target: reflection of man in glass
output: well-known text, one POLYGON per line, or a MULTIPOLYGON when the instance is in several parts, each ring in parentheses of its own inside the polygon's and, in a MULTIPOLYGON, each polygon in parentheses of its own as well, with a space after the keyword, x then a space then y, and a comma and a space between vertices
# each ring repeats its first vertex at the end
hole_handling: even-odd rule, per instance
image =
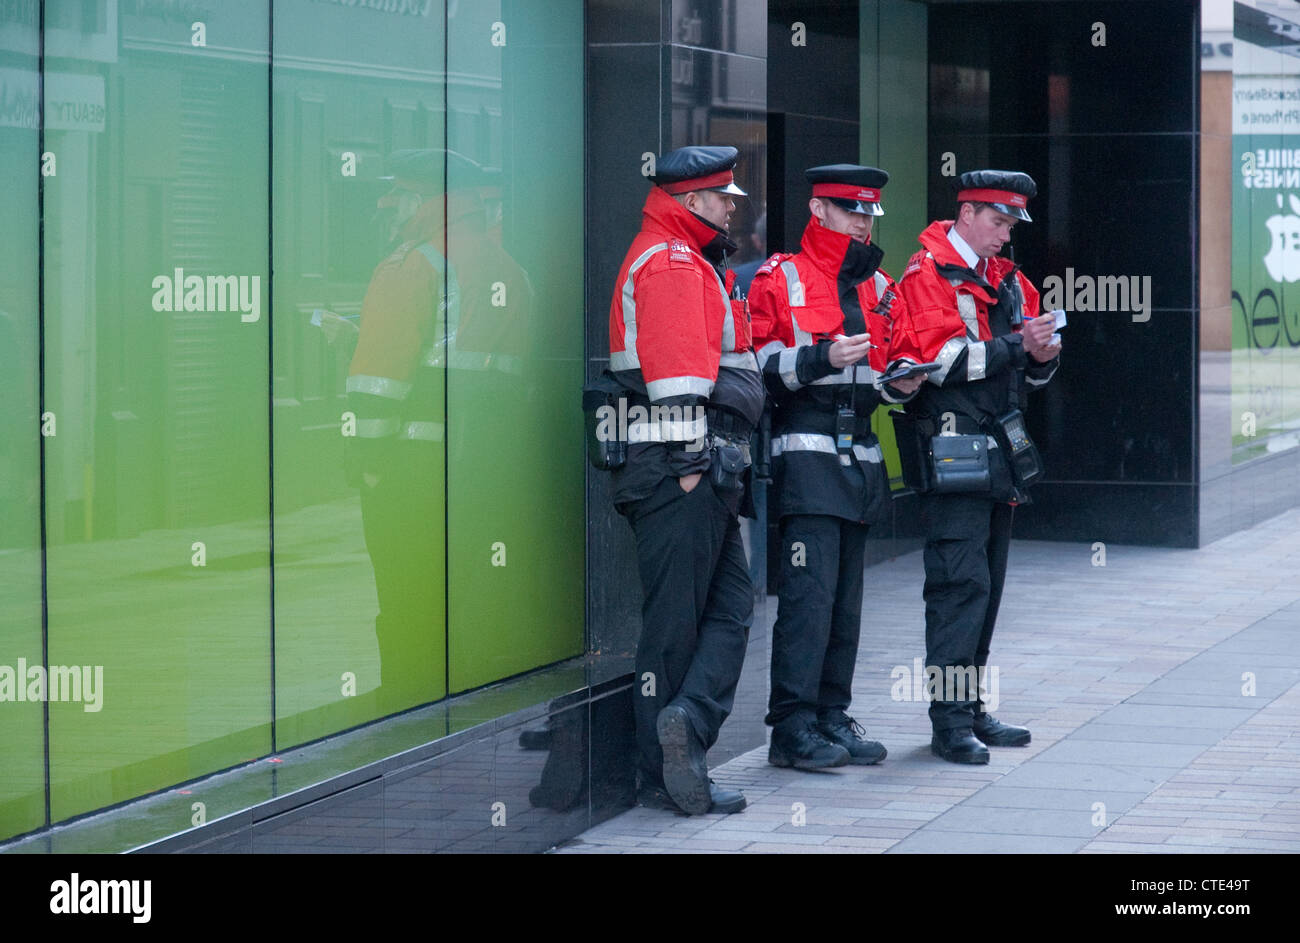
POLYGON ((384 713, 437 697, 442 648, 444 544, 442 520, 444 411, 442 365, 432 353, 440 351, 447 310, 458 302, 453 285, 449 285, 443 252, 443 156, 434 151, 399 151, 392 156, 393 188, 377 203, 387 222, 390 253, 376 266, 363 301, 359 335, 347 382, 348 408, 355 416, 355 436, 346 440, 349 482, 360 489, 365 541, 374 569, 379 607, 376 626, 382 683, 379 706, 384 713))
MULTIPOLYGON (((494 239, 496 181, 474 162, 447 150, 411 149, 392 154, 393 186, 377 203, 387 225, 391 253, 375 268, 362 305, 360 332, 347 379, 348 407, 355 415, 355 436, 348 439, 348 480, 360 489, 365 542, 374 568, 379 608, 376 624, 382 681, 379 709, 386 713, 442 696, 445 562, 445 433, 447 369, 457 371, 457 388, 479 407, 509 392, 489 376, 519 372, 526 340, 518 318, 526 316, 531 295, 525 275, 494 239), (510 306, 493 305, 504 296, 510 306)), ((499 457, 501 437, 479 422, 469 422, 452 445, 452 459, 473 474, 491 474, 485 449, 499 457)))

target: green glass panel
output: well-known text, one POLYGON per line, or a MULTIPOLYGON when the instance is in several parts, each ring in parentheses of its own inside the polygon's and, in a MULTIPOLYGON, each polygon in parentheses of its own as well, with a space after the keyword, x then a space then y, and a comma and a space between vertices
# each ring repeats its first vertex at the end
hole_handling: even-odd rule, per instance
POLYGON ((1300 60, 1275 48, 1255 44, 1261 35, 1238 20, 1233 48, 1233 149, 1231 282, 1232 296, 1231 408, 1228 416, 1234 465, 1295 448, 1300 442, 1295 430, 1300 426, 1300 320, 1295 282, 1300 279, 1300 124, 1300 116, 1292 105, 1300 91, 1300 60))
POLYGON ((268 443, 268 3, 264 0, 203 4, 202 20, 170 4, 89 4, 75 0, 45 3, 45 147, 57 157, 57 175, 46 179, 44 198, 45 405, 56 417, 57 433, 45 439, 45 491, 50 666, 84 669, 79 700, 70 674, 49 707, 51 813, 56 821, 263 755, 271 749, 268 443))
MULTIPOLYGON (((927 126, 925 110, 916 106, 927 99, 927 6, 911 0, 863 0, 860 9, 860 59, 861 93, 860 158, 863 163, 885 169, 891 176, 884 195, 887 214, 874 222, 873 239, 886 253, 882 267, 897 280, 911 255, 918 248, 917 237, 927 224, 927 126)), ((901 467, 890 412, 902 407, 878 408, 872 416, 872 427, 881 442, 894 490, 903 489, 901 467)))
POLYGON ((448 256, 459 299, 448 315, 448 544, 450 688, 454 693, 576 654, 583 649, 583 445, 577 394, 583 382, 583 172, 583 4, 575 0, 550 3, 461 3, 449 18, 447 147, 458 155, 447 163, 448 256))
POLYGON ((38 12, 32 4, 24 16, 20 9, 0 22, 0 174, 5 183, 5 224, 0 231, 0 377, 0 561, 0 839, 42 826, 45 819, 43 703, 25 699, 27 666, 42 664, 39 439, 38 249, 39 127, 38 12))
POLYGON ((285 0, 275 3, 273 89, 275 317, 274 328, 274 448, 277 743, 283 748, 445 695, 444 370, 441 362, 442 228, 444 105, 444 11, 441 3, 415 3, 391 10, 285 0), (382 180, 396 171, 416 177, 382 180))

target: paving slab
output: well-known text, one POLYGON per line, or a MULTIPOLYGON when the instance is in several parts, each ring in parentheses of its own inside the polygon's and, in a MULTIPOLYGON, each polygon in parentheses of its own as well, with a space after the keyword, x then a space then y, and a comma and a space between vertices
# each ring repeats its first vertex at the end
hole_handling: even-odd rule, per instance
POLYGON ((750 808, 737 815, 687 818, 636 808, 608 820, 557 850, 561 853, 1008 853, 1161 854, 1300 852, 1300 579, 1300 508, 1195 551, 1122 546, 1108 547, 1108 566, 1092 567, 1089 544, 1016 541, 989 667, 998 669, 998 718, 1032 728, 1035 740, 1026 748, 994 749, 988 766, 957 766, 930 754, 927 702, 907 683, 924 651, 923 567, 919 551, 868 568, 862 638, 850 712, 890 749, 885 763, 875 767, 847 767, 818 774, 771 768, 761 747, 712 770, 718 783, 746 790, 750 808), (1054 575, 1050 618, 1034 603, 1037 577, 1016 562, 1032 559, 1054 575))

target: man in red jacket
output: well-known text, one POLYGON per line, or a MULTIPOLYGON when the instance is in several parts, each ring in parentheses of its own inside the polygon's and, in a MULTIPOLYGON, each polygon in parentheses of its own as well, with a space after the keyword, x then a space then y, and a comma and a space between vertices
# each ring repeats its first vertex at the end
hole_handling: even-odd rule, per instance
POLYGON ((1002 723, 985 711, 971 674, 982 682, 1006 572, 1013 506, 1028 499, 1010 461, 1000 421, 1022 408, 1025 391, 1044 387, 1058 367, 1060 347, 1051 313, 1036 317, 1040 294, 1012 261, 999 255, 1018 221, 1031 221, 1025 206, 1036 193, 1036 183, 1025 173, 985 170, 962 174, 956 221, 934 221, 919 237, 922 247, 910 260, 898 285, 907 310, 895 325, 891 360, 940 364, 905 410, 923 434, 922 454, 936 434, 972 435, 976 444, 986 444, 988 476, 976 491, 921 494, 920 507, 925 537, 927 671, 942 671, 944 683, 931 702, 932 752, 946 760, 961 763, 988 763, 988 746, 1016 746, 1030 743, 1029 729, 1002 723))
POLYGON ((879 266, 884 253, 871 239, 873 219, 882 214, 881 191, 889 179, 885 170, 838 163, 805 171, 812 188, 810 215, 798 253, 773 255, 756 273, 749 298, 765 384, 774 404, 772 423, 773 490, 781 531, 781 574, 778 617, 773 628, 768 722, 773 728, 768 761, 777 766, 813 769, 849 764, 870 765, 885 759, 885 747, 858 734, 866 732, 847 714, 860 634, 865 550, 869 526, 887 519, 892 498, 879 444, 869 425, 877 404, 906 402, 923 381, 917 377, 877 388, 874 383, 885 370, 892 318, 900 312, 892 280, 879 266))
POLYGON ((754 356, 745 301, 732 293, 733 274, 726 269, 726 256, 737 248, 727 236, 734 194, 744 194, 734 183, 735 147, 681 147, 658 158, 643 212, 643 224, 619 271, 610 310, 610 370, 628 392, 627 461, 613 476, 613 501, 634 530, 644 600, 635 667, 634 697, 640 803, 690 813, 741 811, 745 796, 710 783, 705 756, 731 709, 747 643, 754 599, 736 517, 749 465, 749 436, 761 414, 764 395, 754 356))

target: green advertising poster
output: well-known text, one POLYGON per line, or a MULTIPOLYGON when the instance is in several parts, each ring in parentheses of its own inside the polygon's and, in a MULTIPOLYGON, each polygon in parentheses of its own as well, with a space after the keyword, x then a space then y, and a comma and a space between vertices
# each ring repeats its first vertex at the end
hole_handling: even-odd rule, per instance
POLYGON ((1232 300, 1231 420, 1234 465, 1293 448, 1300 444, 1300 283, 1300 137, 1300 23, 1291 23, 1264 9, 1237 2, 1234 33, 1233 83, 1232 300))

